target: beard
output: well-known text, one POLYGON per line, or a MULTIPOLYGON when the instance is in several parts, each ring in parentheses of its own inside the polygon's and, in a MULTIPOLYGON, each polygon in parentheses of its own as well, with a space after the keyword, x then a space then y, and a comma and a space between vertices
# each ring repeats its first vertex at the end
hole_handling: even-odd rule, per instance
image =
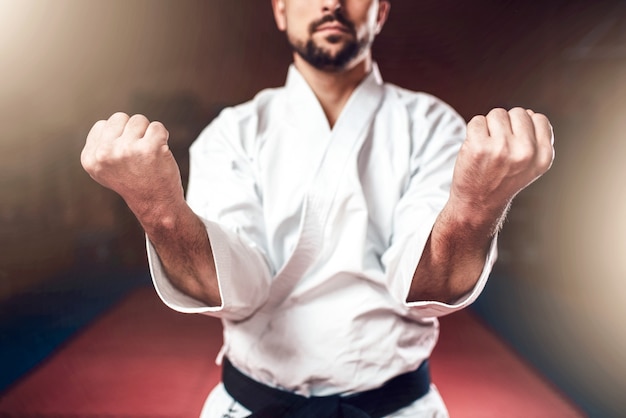
MULTIPOLYGON (((360 55, 362 51, 371 45, 372 41, 369 39, 357 39, 356 31, 353 24, 342 15, 339 10, 333 14, 326 15, 321 19, 310 24, 309 29, 309 38, 305 41, 294 40, 288 35, 288 41, 293 51, 315 68, 325 71, 342 71, 355 58, 360 55), (318 27, 326 23, 331 23, 338 22, 345 26, 352 36, 344 42, 340 49, 334 53, 317 44, 313 38, 314 33, 318 27)), ((335 35, 330 35, 325 38, 328 43, 335 44, 342 42, 343 36, 335 35)))

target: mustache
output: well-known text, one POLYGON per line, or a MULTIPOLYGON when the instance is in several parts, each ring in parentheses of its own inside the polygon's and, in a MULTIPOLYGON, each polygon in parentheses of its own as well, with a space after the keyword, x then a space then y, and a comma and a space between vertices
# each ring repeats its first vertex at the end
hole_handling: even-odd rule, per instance
POLYGON ((337 22, 341 24, 347 28, 351 34, 355 34, 354 24, 346 18, 340 10, 338 10, 332 13, 324 15, 322 18, 313 22, 309 25, 309 33, 312 34, 321 26, 327 23, 337 22))

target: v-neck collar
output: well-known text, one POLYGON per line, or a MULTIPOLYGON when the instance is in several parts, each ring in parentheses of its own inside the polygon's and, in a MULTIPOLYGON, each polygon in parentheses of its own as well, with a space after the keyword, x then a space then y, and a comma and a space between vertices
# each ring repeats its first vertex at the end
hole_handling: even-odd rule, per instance
POLYGON ((371 112, 375 111, 384 92, 383 83, 377 64, 373 63, 372 70, 350 95, 332 129, 330 127, 328 120, 318 99, 313 91, 302 75, 292 63, 289 68, 285 85, 288 96, 289 107, 299 126, 310 132, 314 132, 330 134, 346 128, 359 130, 358 120, 368 120, 371 112))
POLYGON ((323 153, 313 158, 319 158, 315 172, 310 181, 303 203, 297 242, 292 253, 288 258, 273 280, 269 298, 262 310, 270 310, 282 303, 306 272, 314 263, 322 248, 325 226, 344 172, 354 159, 367 136, 367 132, 384 96, 384 90, 381 77, 375 64, 372 71, 354 91, 342 111, 333 129, 330 130, 328 122, 320 104, 312 90, 292 64, 289 71, 287 86, 289 110, 294 117, 299 130, 303 135, 313 137, 321 146, 316 148, 323 153))

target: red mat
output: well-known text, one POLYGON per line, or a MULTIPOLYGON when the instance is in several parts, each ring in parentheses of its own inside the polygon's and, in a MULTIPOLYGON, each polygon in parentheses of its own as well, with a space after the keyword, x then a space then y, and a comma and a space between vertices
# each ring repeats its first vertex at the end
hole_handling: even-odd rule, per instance
MULTIPOLYGON (((219 369, 213 361, 221 344, 221 325, 218 320, 200 315, 186 315, 173 312, 164 306, 150 287, 136 292, 73 339, 42 365, 15 385, 0 398, 0 416, 33 417, 197 417, 206 395, 219 379, 219 369)), ((433 379, 445 400, 453 418, 537 417, 562 418, 584 416, 578 410, 515 355, 467 310, 443 318, 440 342, 432 358, 433 379)))

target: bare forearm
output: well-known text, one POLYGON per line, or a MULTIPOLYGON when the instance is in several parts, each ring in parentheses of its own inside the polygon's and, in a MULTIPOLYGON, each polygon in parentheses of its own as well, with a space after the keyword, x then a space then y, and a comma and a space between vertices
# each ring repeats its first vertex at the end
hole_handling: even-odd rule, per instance
POLYGON ((217 276, 210 242, 204 224, 183 201, 172 207, 168 207, 166 211, 150 211, 150 213, 135 213, 157 253, 167 275, 172 284, 182 292, 211 306, 220 306, 221 300, 217 280, 217 276))
POLYGON ((439 215, 423 251, 420 261, 415 271, 407 301, 438 301, 446 303, 452 303, 470 291, 476 284, 483 270, 485 261, 493 238, 506 212, 506 206, 492 215, 482 217, 473 215, 449 202, 439 215))

